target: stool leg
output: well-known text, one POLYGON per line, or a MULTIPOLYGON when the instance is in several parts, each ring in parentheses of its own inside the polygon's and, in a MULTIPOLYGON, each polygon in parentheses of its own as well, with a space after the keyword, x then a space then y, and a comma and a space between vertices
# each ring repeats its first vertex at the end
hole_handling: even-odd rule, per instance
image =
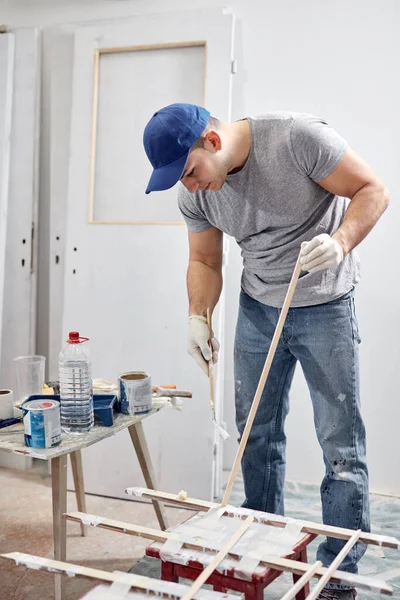
POLYGON ((161 579, 165 581, 176 582, 174 583, 179 583, 179 577, 176 576, 174 572, 174 564, 170 562, 161 561, 161 579))
POLYGON ((245 592, 244 597, 245 595, 245 600, 263 600, 264 596, 264 586, 265 585, 253 583, 255 584, 250 584, 246 585, 245 592))
MULTIPOLYGON (((308 581, 304 587, 296 594, 296 600, 306 600, 306 599, 310 592, 310 588, 309 583, 308 581)), ((307 550, 305 547, 300 553, 298 559, 300 561, 304 563, 308 563, 307 550)), ((295 583, 300 579, 301 575, 299 575, 293 574, 293 582, 295 583)))

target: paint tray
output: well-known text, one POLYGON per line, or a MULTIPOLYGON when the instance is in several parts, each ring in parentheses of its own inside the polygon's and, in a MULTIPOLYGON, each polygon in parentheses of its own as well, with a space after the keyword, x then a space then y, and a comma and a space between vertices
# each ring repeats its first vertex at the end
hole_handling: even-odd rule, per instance
POLYGON ((93 399, 94 413, 95 421, 101 421, 104 426, 108 427, 112 426, 114 421, 113 412, 116 407, 115 406, 118 397, 114 394, 94 394, 93 399))
MULTIPOLYGON (((117 396, 114 394, 93 394, 93 400, 94 414, 95 422, 99 423, 99 420, 104 426, 109 427, 113 425, 114 418, 113 417, 113 412, 116 408, 117 396)), ((49 395, 32 395, 26 400, 53 400, 60 401, 60 395, 49 395)))

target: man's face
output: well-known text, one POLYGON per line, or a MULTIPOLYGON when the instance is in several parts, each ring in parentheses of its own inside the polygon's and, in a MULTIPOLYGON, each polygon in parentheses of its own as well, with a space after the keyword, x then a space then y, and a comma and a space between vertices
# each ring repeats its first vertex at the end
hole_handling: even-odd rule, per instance
POLYGON ((219 152, 202 148, 197 148, 190 152, 181 181, 188 191, 192 193, 198 190, 209 190, 216 191, 220 190, 224 183, 228 173, 228 169, 225 161, 219 152))

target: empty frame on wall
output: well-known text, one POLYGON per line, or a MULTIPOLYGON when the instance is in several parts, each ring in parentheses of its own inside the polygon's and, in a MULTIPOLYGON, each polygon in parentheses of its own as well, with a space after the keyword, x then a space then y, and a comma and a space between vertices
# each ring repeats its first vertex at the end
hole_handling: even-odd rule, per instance
POLYGON ((207 41, 189 41, 187 42, 101 48, 94 50, 92 113, 90 153, 90 170, 88 223, 96 224, 182 225, 183 221, 177 207, 176 189, 149 195, 144 193, 151 170, 151 166, 144 152, 142 141, 144 127, 155 111, 163 106, 176 102, 205 103, 207 41))

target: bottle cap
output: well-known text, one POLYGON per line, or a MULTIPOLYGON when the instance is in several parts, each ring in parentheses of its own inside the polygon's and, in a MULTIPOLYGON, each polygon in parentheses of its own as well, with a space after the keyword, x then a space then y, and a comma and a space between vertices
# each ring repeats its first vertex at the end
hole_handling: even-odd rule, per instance
POLYGON ((79 332, 75 331, 71 331, 73 332, 69 332, 69 337, 67 341, 67 343, 71 344, 75 344, 84 343, 84 342, 89 340, 89 338, 81 337, 80 338, 79 332))

